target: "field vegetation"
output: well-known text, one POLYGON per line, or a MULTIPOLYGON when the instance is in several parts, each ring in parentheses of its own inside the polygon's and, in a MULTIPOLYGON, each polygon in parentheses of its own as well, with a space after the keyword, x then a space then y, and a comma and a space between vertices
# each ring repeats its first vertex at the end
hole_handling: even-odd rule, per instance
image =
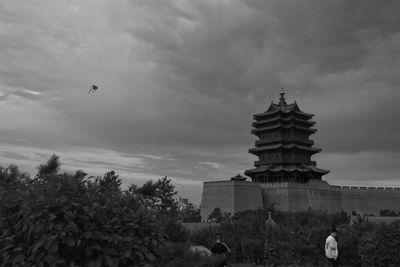
POLYGON ((222 233, 223 240, 232 250, 228 260, 233 264, 284 266, 323 266, 326 262, 324 255, 324 242, 332 227, 340 229, 338 239, 340 260, 344 266, 400 266, 400 222, 396 221, 389 224, 373 224, 361 216, 351 217, 347 213, 329 214, 325 212, 309 210, 295 213, 275 211, 273 207, 264 210, 246 211, 231 216, 216 209, 212 215, 219 224, 212 224, 192 232, 182 226, 182 222, 192 223, 200 221, 199 210, 190 204, 179 210, 176 199, 177 193, 167 177, 147 182, 141 186, 132 185, 125 191, 121 189, 121 179, 113 170, 100 177, 88 177, 84 171, 79 170, 72 174, 60 173, 60 162, 58 156, 54 155, 46 163, 39 166, 34 178, 19 171, 18 167, 13 165, 0 169, 0 266, 178 266, 214 266, 216 259, 191 253, 189 245, 201 245, 209 248, 214 241, 215 233, 222 233), (275 224, 267 224, 266 219, 270 211, 275 224))

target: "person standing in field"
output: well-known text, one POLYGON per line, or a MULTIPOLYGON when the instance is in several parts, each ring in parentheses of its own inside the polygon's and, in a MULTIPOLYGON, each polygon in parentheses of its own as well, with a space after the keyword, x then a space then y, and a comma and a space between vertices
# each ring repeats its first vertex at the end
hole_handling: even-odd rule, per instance
POLYGON ((331 230, 331 234, 327 237, 325 244, 325 252, 326 256, 332 265, 334 267, 339 266, 338 263, 338 250, 336 238, 338 232, 335 228, 331 230))
POLYGON ((227 266, 227 263, 228 253, 230 253, 230 249, 228 247, 225 243, 221 242, 222 236, 219 232, 216 236, 216 240, 211 247, 211 251, 214 256, 216 256, 217 262, 217 263, 216 267, 222 267, 227 266))

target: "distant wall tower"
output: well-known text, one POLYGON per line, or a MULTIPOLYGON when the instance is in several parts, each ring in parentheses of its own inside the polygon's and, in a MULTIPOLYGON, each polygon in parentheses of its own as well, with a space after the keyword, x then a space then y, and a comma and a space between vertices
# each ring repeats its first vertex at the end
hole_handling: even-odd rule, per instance
POLYGON ((245 171, 245 174, 252 178, 252 182, 265 183, 271 183, 294 182, 306 183, 312 180, 321 180, 323 175, 327 174, 329 171, 317 168, 316 162, 311 160, 312 155, 321 151, 320 149, 312 147, 314 142, 308 138, 317 130, 312 126, 316 123, 310 119, 315 115, 302 112, 299 108, 296 102, 287 105, 283 91, 280 94, 279 104, 271 103, 267 111, 253 116, 252 131, 250 132, 258 137, 254 148, 249 149, 249 153, 256 155, 259 159, 254 164, 255 168, 245 171))

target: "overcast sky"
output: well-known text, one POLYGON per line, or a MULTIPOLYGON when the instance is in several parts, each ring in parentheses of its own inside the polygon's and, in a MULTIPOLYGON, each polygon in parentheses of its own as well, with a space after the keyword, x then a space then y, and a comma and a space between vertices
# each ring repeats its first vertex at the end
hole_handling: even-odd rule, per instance
POLYGON ((52 153, 59 155, 65 171, 80 169, 97 176, 114 168, 126 184, 142 184, 145 180, 169 176, 182 195, 199 204, 203 181, 227 179, 252 167, 255 157, 247 153, 256 139, 250 134, 252 115, 265 111, 272 100, 277 101, 281 87, 285 88, 288 103, 295 100, 304 112, 315 114, 317 133, 311 137, 322 151, 314 157, 319 167, 332 171, 324 177, 330 184, 357 185, 400 186, 400 1, 275 1, 191 0, 184 1, 84 0, 0 0, 0 165, 16 164, 32 174, 36 173, 35 167, 47 160, 52 153), (92 83, 100 88, 93 94, 87 95, 92 83))

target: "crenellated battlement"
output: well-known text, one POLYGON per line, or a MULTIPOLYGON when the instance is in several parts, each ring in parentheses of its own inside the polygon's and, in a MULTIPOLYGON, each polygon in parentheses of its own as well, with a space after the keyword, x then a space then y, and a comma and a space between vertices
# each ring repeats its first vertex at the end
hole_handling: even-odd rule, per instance
POLYGON ((255 184, 254 182, 248 181, 244 181, 228 180, 224 180, 220 181, 212 181, 204 182, 203 181, 204 185, 209 184, 215 184, 213 185, 218 184, 255 184))
POLYGON ((261 188, 286 187, 292 186, 297 187, 305 187, 303 188, 310 187, 329 187, 330 189, 343 190, 370 190, 377 191, 375 190, 388 191, 400 191, 400 187, 385 187, 363 186, 346 186, 330 185, 325 181, 317 181, 311 180, 307 183, 298 183, 290 182, 264 183, 260 183, 261 188))
POLYGON ((333 186, 331 187, 336 187, 341 189, 344 190, 348 190, 346 189, 353 190, 376 190, 393 191, 400 191, 400 187, 374 187, 356 186, 333 186))

